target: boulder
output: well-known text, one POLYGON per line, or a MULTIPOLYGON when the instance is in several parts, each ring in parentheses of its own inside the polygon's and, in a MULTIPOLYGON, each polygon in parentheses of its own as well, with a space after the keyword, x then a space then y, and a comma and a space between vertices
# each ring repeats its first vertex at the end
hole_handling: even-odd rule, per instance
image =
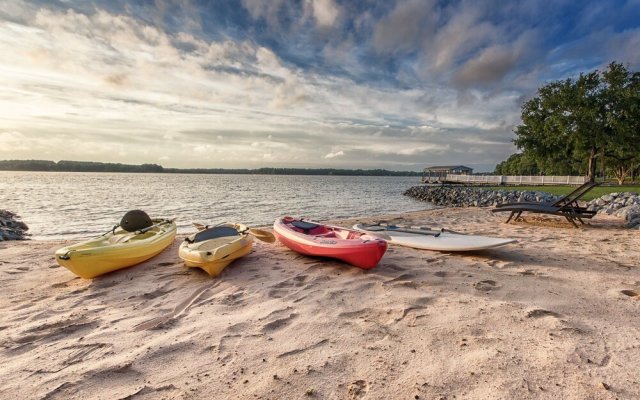
POLYGON ((23 240, 27 239, 28 234, 25 232, 28 230, 28 226, 23 222, 18 220, 19 216, 14 213, 7 210, 0 210, 0 241, 17 240, 23 240))

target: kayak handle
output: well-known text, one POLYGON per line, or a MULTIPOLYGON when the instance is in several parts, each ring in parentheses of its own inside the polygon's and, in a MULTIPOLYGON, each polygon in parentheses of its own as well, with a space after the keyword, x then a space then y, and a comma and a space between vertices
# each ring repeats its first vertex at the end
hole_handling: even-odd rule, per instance
POLYGON ((171 223, 176 220, 175 219, 175 218, 171 219, 166 219, 160 222, 154 224, 148 227, 135 231, 135 234, 141 234, 145 233, 149 231, 153 228, 166 224, 171 223))
POLYGON ((67 252, 62 255, 58 256, 59 259, 64 260, 69 260, 70 258, 70 254, 74 251, 72 250, 68 250, 67 252))

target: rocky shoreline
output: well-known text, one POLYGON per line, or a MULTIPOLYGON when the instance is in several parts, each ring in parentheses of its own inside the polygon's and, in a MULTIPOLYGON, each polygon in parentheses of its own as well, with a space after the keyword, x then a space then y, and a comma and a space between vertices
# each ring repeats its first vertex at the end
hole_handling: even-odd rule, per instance
POLYGON ((11 211, 0 209, 0 241, 19 240, 26 240, 28 235, 26 232, 29 228, 25 223, 19 220, 20 217, 11 211))
MULTIPOLYGON (((542 191, 491 190, 477 187, 455 186, 450 185, 434 186, 423 185, 412 187, 405 191, 404 195, 418 200, 432 203, 438 206, 449 207, 492 207, 499 204, 515 202, 551 202, 561 197, 542 191)), ((601 213, 623 217, 627 228, 632 228, 636 227, 640 229, 640 194, 629 192, 608 194, 585 203, 588 209, 601 213)))

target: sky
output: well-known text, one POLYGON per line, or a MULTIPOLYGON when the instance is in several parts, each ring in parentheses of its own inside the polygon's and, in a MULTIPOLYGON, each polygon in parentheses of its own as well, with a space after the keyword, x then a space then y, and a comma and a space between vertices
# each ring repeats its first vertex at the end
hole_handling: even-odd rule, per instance
POLYGON ((136 164, 151 163, 180 168, 254 168, 265 167, 390 169, 418 171, 429 165, 467 165, 477 172, 488 171, 515 152, 513 129, 520 123, 520 106, 545 83, 604 68, 614 60, 635 71, 640 69, 640 0, 523 0, 519 1, 357 0, 213 0, 99 1, 73 0, 43 1, 3 0, 0 12, 0 159, 78 160, 136 164))

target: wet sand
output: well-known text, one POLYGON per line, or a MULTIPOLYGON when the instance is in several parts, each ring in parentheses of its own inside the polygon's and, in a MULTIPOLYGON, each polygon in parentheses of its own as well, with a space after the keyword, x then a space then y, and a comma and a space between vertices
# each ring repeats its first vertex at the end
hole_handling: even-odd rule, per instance
MULTIPOLYGON (((491 250, 459 254, 391 247, 376 268, 367 272, 336 261, 300 256, 281 245, 256 242, 253 253, 228 267, 219 278, 212 279, 203 271, 184 267, 177 255, 179 239, 162 254, 140 265, 91 280, 80 279, 55 263, 52 252, 70 241, 0 242, 0 358, 0 398, 81 399, 315 399, 512 399, 516 398, 609 399, 640 399, 640 232, 621 228, 622 220, 597 215, 586 228, 577 229, 556 217, 526 217, 524 222, 504 225, 505 215, 494 215, 484 208, 434 210, 357 220, 363 222, 385 219, 399 223, 443 227, 463 232, 518 239, 518 243, 491 250)), ((335 221, 349 227, 355 220, 335 221)))

